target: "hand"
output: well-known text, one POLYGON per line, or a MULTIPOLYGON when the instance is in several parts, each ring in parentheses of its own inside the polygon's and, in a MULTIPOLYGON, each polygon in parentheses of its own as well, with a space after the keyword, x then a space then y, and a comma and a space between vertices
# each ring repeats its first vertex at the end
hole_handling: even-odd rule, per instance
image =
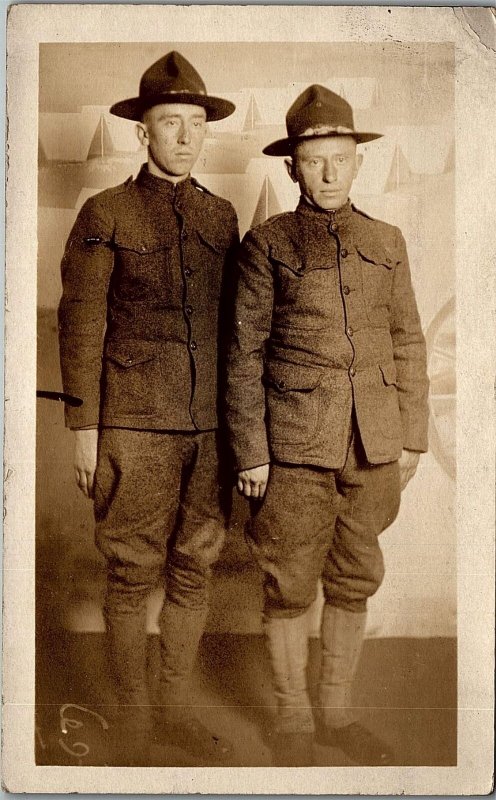
POLYGON ((410 480, 415 474, 419 461, 420 453, 404 449, 399 460, 401 492, 402 492, 410 480))
POLYGON ((266 464, 241 471, 238 474, 237 486, 238 491, 246 497, 256 498, 260 499, 264 497, 269 476, 270 464, 266 464))
POLYGON ((89 499, 93 498, 94 478, 97 461, 98 435, 98 429, 75 430, 75 446, 74 465, 77 485, 84 495, 89 499))

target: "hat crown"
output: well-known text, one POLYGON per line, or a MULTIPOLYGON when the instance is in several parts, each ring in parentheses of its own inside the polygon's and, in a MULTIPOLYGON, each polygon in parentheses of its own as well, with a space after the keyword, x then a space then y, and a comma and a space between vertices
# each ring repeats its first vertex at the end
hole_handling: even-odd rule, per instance
POLYGON ((154 105, 165 104, 188 104, 195 105, 205 108, 207 121, 213 121, 223 119, 234 112, 235 106, 231 101, 207 94, 206 86, 196 69, 177 51, 170 51, 148 68, 142 76, 140 83, 139 96, 120 101, 111 106, 110 111, 114 115, 127 119, 138 121, 143 120, 143 114, 154 105))
POLYGON ((306 135, 307 131, 320 128, 349 129, 352 133, 354 129, 353 112, 349 103, 340 96, 323 86, 314 83, 300 94, 289 109, 286 116, 286 124, 288 136, 292 137, 306 135))
POLYGON ((198 72, 178 51, 171 51, 150 66, 143 75, 140 82, 139 94, 141 98, 151 97, 169 93, 188 93, 206 95, 206 87, 198 72))

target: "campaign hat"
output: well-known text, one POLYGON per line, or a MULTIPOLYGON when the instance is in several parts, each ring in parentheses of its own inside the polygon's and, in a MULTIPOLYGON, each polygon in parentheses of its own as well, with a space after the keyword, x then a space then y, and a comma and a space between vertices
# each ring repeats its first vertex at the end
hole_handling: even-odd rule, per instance
POLYGON ((199 74, 186 58, 176 51, 171 51, 150 66, 142 75, 139 87, 139 96, 116 102, 110 109, 110 113, 130 120, 141 121, 144 112, 153 106, 164 103, 176 103, 197 105, 205 108, 207 116, 207 121, 219 120, 229 116, 235 109, 235 105, 227 100, 213 96, 207 94, 206 86, 199 74))
POLYGON ((320 137, 348 135, 353 137, 358 144, 371 141, 381 137, 381 133, 361 132, 355 130, 352 107, 344 98, 325 87, 317 84, 313 84, 303 91, 296 99, 287 112, 286 119, 287 137, 278 140, 266 146, 263 150, 266 155, 277 156, 292 155, 297 144, 303 141, 320 137))

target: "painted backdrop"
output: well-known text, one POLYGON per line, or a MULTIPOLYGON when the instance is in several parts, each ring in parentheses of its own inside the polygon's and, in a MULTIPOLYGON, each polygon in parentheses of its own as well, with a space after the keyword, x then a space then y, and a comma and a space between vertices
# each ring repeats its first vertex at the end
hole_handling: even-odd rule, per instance
MULTIPOLYGON (((40 46, 38 274, 39 337, 38 389, 60 389, 55 311, 61 294, 59 267, 66 239, 82 204, 90 195, 121 182, 137 172, 147 153, 140 148, 133 123, 108 114, 111 103, 137 94, 140 74, 170 49, 178 49, 200 71, 210 92, 233 100, 237 111, 229 118, 210 125, 204 149, 193 174, 210 190, 230 200, 237 210, 241 232, 273 215, 295 207, 299 191, 287 176, 282 160, 261 155, 264 144, 285 135, 284 116, 293 99, 311 83, 320 83, 343 95, 354 108, 356 129, 384 132, 384 138, 361 147, 365 160, 352 190, 352 202, 369 214, 400 226, 407 242, 420 313, 428 341, 431 384, 431 451, 422 458, 417 476, 404 492, 400 516, 381 538, 386 564, 386 580, 370 604, 369 636, 454 636, 456 632, 455 472, 454 167, 455 163, 453 53, 449 45, 407 43, 293 44, 189 44, 168 42, 153 44, 49 44, 40 46)), ((62 407, 39 399, 37 477, 38 603, 55 613, 60 624, 72 630, 102 630, 103 565, 93 545, 91 508, 75 488, 71 466, 72 438, 64 428, 62 407)), ((259 631, 260 586, 241 538, 245 507, 237 497, 229 540, 217 576, 217 588, 209 625, 211 630, 259 631)), ((150 607, 151 631, 160 598, 155 596, 150 607)))

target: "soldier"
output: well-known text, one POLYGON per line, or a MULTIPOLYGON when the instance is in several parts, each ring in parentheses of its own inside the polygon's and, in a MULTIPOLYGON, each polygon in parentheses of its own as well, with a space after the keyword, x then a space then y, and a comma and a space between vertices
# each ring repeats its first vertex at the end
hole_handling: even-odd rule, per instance
POLYGON ((236 214, 230 203, 211 194, 189 175, 203 145, 207 122, 228 117, 236 108, 229 101, 208 95, 200 75, 178 52, 169 52, 142 75, 138 96, 113 105, 110 113, 136 122, 139 142, 147 147, 147 160, 137 177, 90 198, 83 206, 70 235, 62 264, 63 294, 59 310, 61 367, 65 392, 83 399, 81 408, 66 408, 66 423, 75 433, 75 466, 77 483, 84 494, 94 500, 97 546, 106 558, 108 575, 104 608, 110 660, 119 706, 119 747, 126 749, 123 763, 146 763, 152 723, 158 724, 159 738, 206 758, 227 758, 231 746, 205 728, 189 709, 189 681, 208 610, 207 596, 211 567, 219 555, 225 534, 221 512, 217 431, 217 372, 219 303, 224 270, 230 252, 239 242, 236 214), (165 599, 159 620, 161 661, 158 698, 150 697, 146 671, 146 601, 158 584, 165 585, 165 599), (152 700, 158 709, 157 720, 149 718, 152 700))
POLYGON ((385 571, 377 536, 397 517, 401 492, 415 472, 420 453, 427 449, 427 401, 426 350, 411 282, 405 243, 400 231, 357 210, 347 197, 363 157, 356 152, 357 144, 377 139, 381 134, 356 132, 349 103, 322 86, 312 85, 297 98, 285 117, 288 136, 265 147, 266 155, 285 156, 289 177, 300 185, 301 197, 295 212, 277 215, 245 235, 239 254, 235 323, 228 364, 227 416, 238 475, 238 490, 253 501, 248 539, 253 553, 264 573, 264 625, 278 706, 275 741, 277 764, 310 765, 315 726, 305 674, 307 662, 307 610, 315 599, 318 579, 322 579, 325 601, 321 623, 322 660, 316 719, 319 742, 342 750, 359 765, 392 764, 392 750, 357 721, 351 703, 351 690, 364 636, 367 600, 380 586, 385 571))

